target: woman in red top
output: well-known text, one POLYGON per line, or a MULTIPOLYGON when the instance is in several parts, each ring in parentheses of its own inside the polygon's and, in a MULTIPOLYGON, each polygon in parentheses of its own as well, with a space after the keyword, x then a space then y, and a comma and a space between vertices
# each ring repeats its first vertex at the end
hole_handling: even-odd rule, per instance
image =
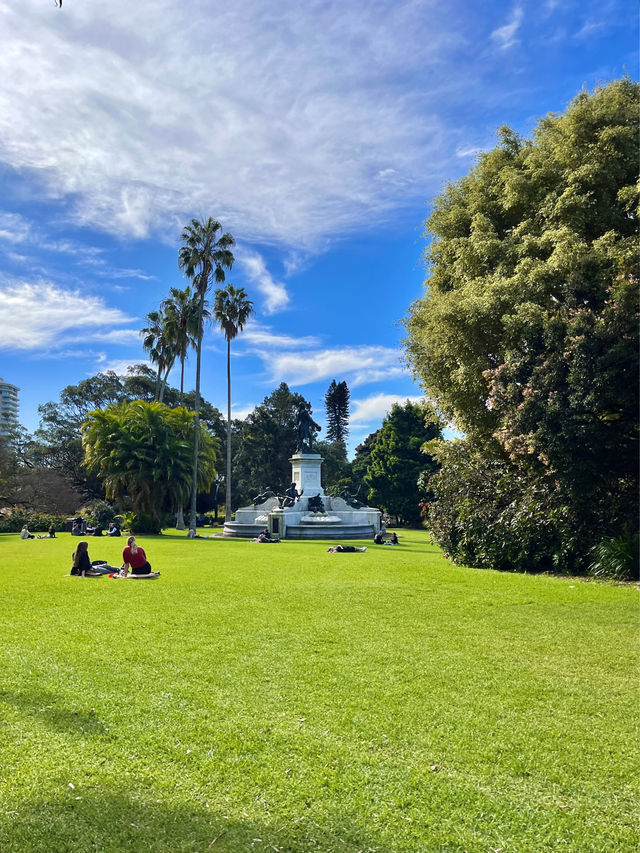
POLYGON ((136 541, 134 536, 130 536, 127 540, 127 544, 123 551, 124 573, 127 574, 130 567, 133 575, 145 575, 151 573, 151 567, 146 558, 145 552, 141 547, 137 546, 136 541))

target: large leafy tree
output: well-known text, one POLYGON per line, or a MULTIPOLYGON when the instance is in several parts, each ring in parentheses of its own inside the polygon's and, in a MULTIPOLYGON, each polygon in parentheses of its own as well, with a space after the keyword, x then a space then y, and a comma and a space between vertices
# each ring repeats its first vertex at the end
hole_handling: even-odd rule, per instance
POLYGON ((228 404, 227 419, 226 464, 226 512, 225 517, 227 521, 231 521, 231 450, 232 446, 231 397, 231 343, 243 329, 253 311, 253 302, 248 297, 244 289, 229 284, 224 288, 217 289, 214 297, 213 312, 216 323, 222 328, 227 344, 227 400, 228 404))
POLYGON ((638 432, 637 316, 638 188, 637 125, 639 86, 625 78, 589 93, 580 93, 563 115, 550 115, 541 121, 529 141, 503 127, 499 146, 480 157, 471 173, 448 188, 436 201, 427 225, 431 241, 425 253, 429 274, 427 293, 411 307, 408 322, 408 354, 427 392, 484 453, 520 470, 527 482, 535 475, 555 499, 559 489, 566 512, 576 521, 576 568, 595 540, 635 522, 637 511, 638 432))
POLYGON ((325 395, 325 403, 327 423, 327 430, 326 437, 328 441, 344 445, 349 432, 348 426, 349 420, 349 409, 350 393, 346 381, 338 383, 333 379, 325 395))
POLYGON ((194 428, 200 431, 197 486, 203 490, 208 489, 215 478, 216 440, 206 428, 197 423, 194 413, 180 407, 171 409, 159 402, 148 403, 139 400, 116 404, 89 413, 82 428, 86 467, 100 476, 104 483, 107 497, 123 504, 128 496, 135 514, 149 517, 155 530, 159 527, 162 512, 169 502, 173 508, 190 494, 191 487, 193 434, 194 428))
POLYGON ((239 424, 236 440, 237 448, 233 462, 237 487, 233 494, 235 506, 249 502, 252 497, 268 488, 281 492, 290 484, 291 464, 289 460, 295 449, 297 436, 296 429, 296 409, 301 404, 309 405, 305 398, 289 389, 285 382, 276 389, 239 424))
POLYGON ((424 444, 441 438, 441 425, 432 407, 425 403, 420 405, 407 401, 404 405, 394 404, 377 434, 364 480, 369 489, 368 498, 370 505, 378 506, 395 517, 398 523, 415 524, 420 523, 420 491, 418 483, 424 471, 434 472, 437 467, 436 461, 422 450, 424 444))
POLYGON ((192 219, 191 223, 184 228, 181 236, 182 242, 178 255, 179 266, 192 281, 195 292, 198 298, 195 405, 196 427, 194 432, 193 467, 190 519, 190 526, 195 529, 196 521, 198 446, 200 432, 197 426, 199 419, 201 363, 205 302, 212 280, 219 284, 225 281, 225 269, 231 269, 234 259, 231 249, 235 242, 231 234, 227 232, 223 233, 221 224, 211 217, 206 220, 192 219))

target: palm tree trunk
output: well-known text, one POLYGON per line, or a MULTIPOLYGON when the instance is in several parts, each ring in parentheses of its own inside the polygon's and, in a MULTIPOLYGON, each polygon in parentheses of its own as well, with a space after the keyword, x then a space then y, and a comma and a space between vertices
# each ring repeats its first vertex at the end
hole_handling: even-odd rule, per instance
POLYGON ((231 522, 231 381, 230 358, 230 338, 227 341, 227 373, 228 395, 227 441, 226 454, 227 459, 226 472, 226 502, 225 521, 231 522))
MULTIPOLYGON (((178 504, 176 514, 176 529, 183 530, 186 528, 184 517, 183 501, 180 497, 178 504)), ((180 396, 180 406, 184 405, 183 404, 184 368, 185 357, 183 353, 181 356, 181 373, 180 396)))
POLYGON ((198 483, 199 427, 200 385, 201 361, 201 357, 203 333, 203 315, 205 295, 203 290, 201 296, 199 306, 196 375, 195 398, 194 404, 195 412, 194 425, 195 429, 194 438, 194 455, 192 488, 190 512, 190 528, 196 530, 197 516, 196 507, 198 483))

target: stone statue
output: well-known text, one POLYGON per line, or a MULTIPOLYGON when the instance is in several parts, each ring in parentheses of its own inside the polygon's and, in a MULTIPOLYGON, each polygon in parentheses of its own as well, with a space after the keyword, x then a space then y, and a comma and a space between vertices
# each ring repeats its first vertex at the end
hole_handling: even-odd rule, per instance
POLYGON ((277 497, 276 493, 271 490, 272 489, 268 489, 259 494, 252 499, 253 505, 257 506, 266 502, 270 498, 277 497))
POLYGON ((308 511, 314 513, 325 513, 325 508, 319 492, 317 495, 309 498, 308 503, 308 511))
POLYGON ((303 495, 303 489, 299 492, 296 487, 296 483, 294 481, 285 492, 284 496, 278 496, 281 508, 285 508, 292 507, 295 503, 303 495))
POLYGON ((360 509, 365 505, 357 499, 356 496, 352 496, 348 489, 345 488, 340 494, 340 497, 350 506, 355 509, 360 509))
POLYGON ((296 414, 296 420, 295 422, 297 434, 296 452, 311 452, 313 448, 313 444, 315 437, 315 433, 322 428, 311 418, 310 404, 301 403, 298 407, 296 414))

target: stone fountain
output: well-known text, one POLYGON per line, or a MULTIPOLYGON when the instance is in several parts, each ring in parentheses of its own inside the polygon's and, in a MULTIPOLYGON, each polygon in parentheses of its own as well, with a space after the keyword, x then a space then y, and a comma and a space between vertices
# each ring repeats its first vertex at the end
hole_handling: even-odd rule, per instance
POLYGON ((224 524, 223 536, 253 538, 266 528, 275 539, 352 539, 371 538, 381 527, 381 510, 363 505, 345 490, 340 498, 326 495, 321 484, 322 456, 313 451, 313 431, 320 428, 311 418, 311 412, 302 404, 298 409, 297 424, 298 441, 296 451, 289 460, 292 466, 292 483, 283 496, 268 491, 256 496, 252 505, 238 509, 235 514, 235 520, 224 524))

